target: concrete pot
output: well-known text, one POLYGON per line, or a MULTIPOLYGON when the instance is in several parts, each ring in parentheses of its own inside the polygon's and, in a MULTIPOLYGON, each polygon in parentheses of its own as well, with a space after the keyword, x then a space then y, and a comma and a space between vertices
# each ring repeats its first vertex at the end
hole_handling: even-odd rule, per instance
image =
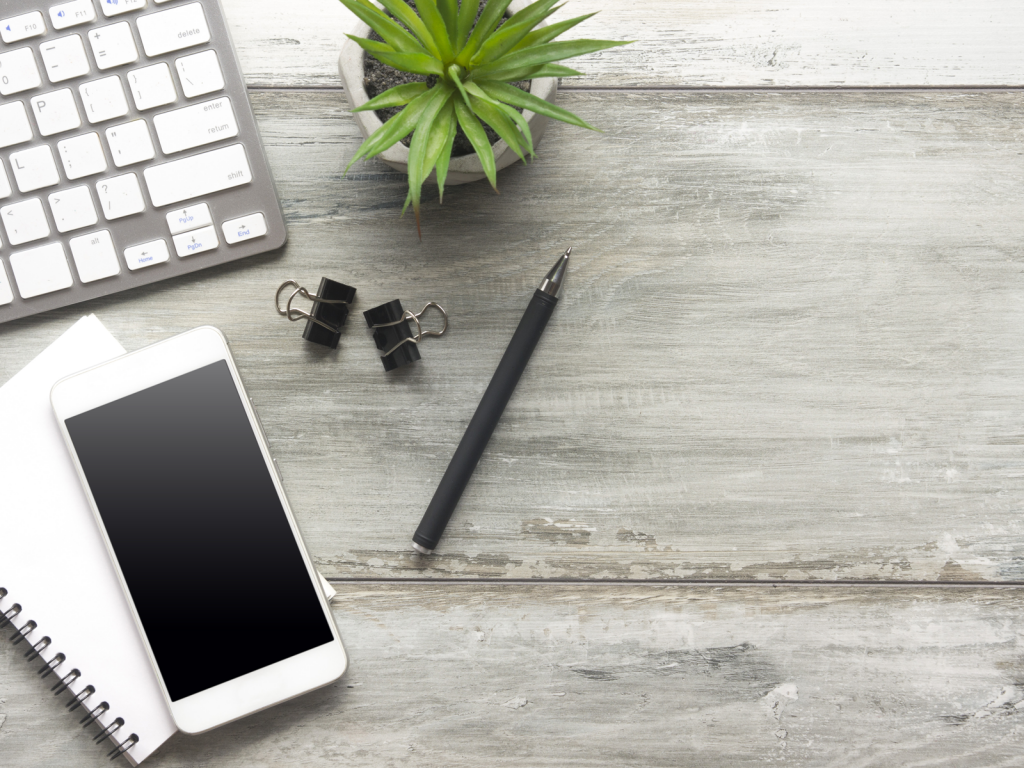
MULTIPOLYGON (((369 100, 364 88, 363 49, 347 37, 342 46, 339 59, 339 71, 351 109, 361 106, 369 100)), ((478 156, 474 154, 451 158, 446 186, 462 184, 486 178, 478 156)), ((408 171, 409 148, 400 142, 377 156, 391 167, 403 173, 408 171)), ((531 81, 530 93, 551 102, 557 90, 557 78, 539 78, 531 81)), ((383 125, 373 110, 353 114, 365 139, 383 125)), ((515 153, 502 139, 493 145, 497 170, 507 167, 519 159, 515 153)), ((535 148, 538 144, 550 120, 545 116, 536 114, 527 110, 523 113, 530 127, 535 148)), ((360 21, 352 34, 361 37, 368 37, 371 29, 360 21)), ((528 0, 514 0, 508 8, 514 14, 529 4, 528 0)), ((435 179, 433 171, 429 178, 435 179)))

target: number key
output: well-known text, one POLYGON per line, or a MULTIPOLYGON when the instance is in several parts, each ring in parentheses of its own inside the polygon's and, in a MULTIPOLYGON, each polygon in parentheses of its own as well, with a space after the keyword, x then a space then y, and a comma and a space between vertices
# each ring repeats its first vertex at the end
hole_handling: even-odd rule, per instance
POLYGON ((35 88, 41 85, 41 79, 32 50, 26 47, 7 53, 0 54, 0 95, 11 95, 35 88))

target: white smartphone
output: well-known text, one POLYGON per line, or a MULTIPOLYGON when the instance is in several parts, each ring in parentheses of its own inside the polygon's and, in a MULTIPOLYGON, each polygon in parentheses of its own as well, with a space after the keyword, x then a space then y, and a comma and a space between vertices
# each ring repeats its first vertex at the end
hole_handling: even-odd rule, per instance
POLYGON ((316 574, 299 533, 257 417, 246 394, 224 337, 216 328, 201 327, 59 381, 50 393, 53 408, 178 729, 197 734, 338 680, 347 667, 347 657, 316 574))

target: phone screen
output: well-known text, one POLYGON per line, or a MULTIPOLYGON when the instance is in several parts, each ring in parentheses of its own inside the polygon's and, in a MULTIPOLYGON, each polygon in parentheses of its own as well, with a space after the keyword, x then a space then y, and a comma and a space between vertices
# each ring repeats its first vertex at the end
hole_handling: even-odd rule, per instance
POLYGON ((172 702, 176 701, 332 641, 333 635, 257 441, 226 362, 222 360, 68 419, 65 423, 172 702))

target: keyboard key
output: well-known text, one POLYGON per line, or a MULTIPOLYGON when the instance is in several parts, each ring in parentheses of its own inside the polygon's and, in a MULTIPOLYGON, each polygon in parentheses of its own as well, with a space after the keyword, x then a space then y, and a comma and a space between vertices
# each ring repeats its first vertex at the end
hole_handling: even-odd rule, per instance
POLYGON ((153 122, 163 153, 168 155, 238 136, 238 127, 230 100, 226 97, 215 100, 194 105, 155 116, 153 122))
POLYGON ((154 148, 146 121, 139 119, 106 130, 106 136, 114 163, 118 168, 153 159, 155 155, 154 148))
POLYGON ((98 220, 97 215, 88 186, 84 185, 51 194, 48 199, 57 229, 62 234, 95 225, 98 220))
POLYGON ((11 245, 19 245, 48 237, 50 232, 41 201, 37 198, 17 203, 0 208, 0 219, 2 219, 11 245))
POLYGON ((4 266, 2 260, 0 260, 0 306, 10 304, 13 300, 13 291, 4 266))
POLYGON ((267 235, 267 226, 265 216, 261 213, 255 213, 250 215, 223 222, 222 228, 226 242, 230 245, 267 235))
POLYGON ((224 89, 224 80, 216 51, 211 49, 189 56, 177 59, 175 64, 185 97, 190 98, 218 91, 224 89))
POLYGON ((62 141, 57 144, 58 152, 61 157, 67 179, 74 180, 105 172, 108 166, 102 147, 98 133, 93 132, 62 141))
POLYGON ((173 239, 177 256, 182 257, 216 249, 219 245, 215 227, 211 226, 174 236, 173 239))
POLYGON ((0 162, 0 199, 4 199, 8 197, 12 194, 12 190, 8 176, 2 162, 0 162))
POLYGON ((79 88, 87 118, 90 123, 94 124, 127 115, 129 108, 119 76, 113 76, 81 85, 79 88))
POLYGON ((0 38, 5 43, 11 43, 46 34, 47 30, 42 14, 38 10, 25 14, 0 20, 0 38))
POLYGON ((69 244, 81 282, 87 283, 114 276, 120 273, 120 265, 109 231, 104 230, 70 239, 69 244))
POLYGON ((204 203, 170 212, 165 216, 172 236, 178 234, 211 225, 212 221, 209 206, 204 203))
POLYGON ((53 6, 49 10, 51 24, 55 30, 59 30, 95 21, 96 14, 91 0, 70 0, 72 1, 53 6))
POLYGON ((252 174, 243 145, 236 144, 231 146, 148 168, 144 172, 153 206, 159 207, 207 195, 223 190, 248 184, 252 181, 252 174))
POLYGON ((124 254, 128 268, 132 271, 157 264, 167 262, 169 258, 169 252, 166 242, 161 239, 125 249, 124 254))
POLYGON ((30 105, 40 134, 45 137, 81 127, 82 121, 72 92, 69 88, 31 98, 30 105))
POLYGON ((211 38, 206 18, 201 3, 193 3, 168 10, 140 17, 135 21, 146 56, 153 57, 209 42, 211 38))
POLYGON ((81 37, 76 34, 43 43, 40 47, 40 51, 47 76, 51 84, 86 75, 90 72, 90 66, 81 37))
POLYGON ((61 181, 51 149, 48 145, 42 145, 18 152, 12 153, 9 158, 19 190, 24 193, 56 185, 61 181))
POLYGON ((30 250, 14 254, 9 258, 19 292, 22 298, 26 299, 71 287, 73 281, 62 243, 56 242, 30 250))
POLYGON ((20 101, 7 104, 0 104, 0 149, 30 141, 33 137, 33 133, 24 104, 20 101))
POLYGON ((137 177, 133 172, 125 175, 102 180, 96 186, 104 216, 109 221, 140 213, 146 208, 137 177))
POLYGON ((99 0, 102 11, 106 17, 110 17, 137 10, 140 10, 146 7, 146 0, 99 0))
POLYGON ((115 24, 90 31, 88 35, 95 59, 100 70, 104 70, 134 62, 138 60, 138 53, 130 25, 126 22, 115 24))
POLYGON ((173 103, 177 96, 171 76, 169 67, 165 62, 129 72, 127 76, 128 84, 133 96, 137 110, 142 111, 173 103))
POLYGON ((41 80, 32 49, 27 47, 6 53, 0 54, 0 95, 8 96, 41 86, 41 80))

